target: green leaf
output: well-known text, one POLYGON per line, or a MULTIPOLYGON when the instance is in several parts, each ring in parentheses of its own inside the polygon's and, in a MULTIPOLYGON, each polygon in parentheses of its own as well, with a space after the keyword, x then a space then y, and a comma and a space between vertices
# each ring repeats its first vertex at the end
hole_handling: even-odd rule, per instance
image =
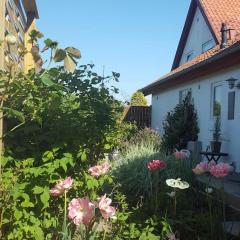
POLYGON ((49 202, 50 197, 49 193, 49 189, 46 187, 43 192, 40 196, 40 199, 44 206, 44 208, 48 207, 49 205, 48 200, 49 202))
POLYGON ((22 211, 16 210, 14 212, 14 216, 16 220, 22 219, 21 218, 23 215, 22 211))
POLYGON ((39 186, 35 186, 33 189, 33 193, 36 194, 41 194, 44 190, 45 189, 39 186))
POLYGON ((25 200, 25 201, 21 203, 21 206, 25 208, 34 207, 34 204, 32 202, 28 201, 25 200))
POLYGON ((25 117, 23 113, 19 111, 15 110, 11 108, 5 107, 1 108, 4 110, 2 111, 5 111, 9 116, 17 118, 19 121, 24 122, 25 122, 25 117))
POLYGON ((41 76, 41 80, 43 83, 44 84, 47 86, 50 86, 48 87, 55 85, 55 83, 53 82, 48 74, 44 74, 41 76))
POLYGON ((76 63, 74 61, 71 56, 67 55, 66 56, 64 60, 64 67, 66 71, 72 73, 74 72, 76 67, 76 63))
POLYGON ((68 54, 75 58, 80 59, 81 58, 81 54, 80 50, 77 49, 73 47, 69 47, 65 49, 68 54))
POLYGON ((45 44, 44 51, 50 48, 56 48, 58 44, 58 42, 54 41, 52 41, 52 40, 48 38, 48 40, 47 38, 44 42, 45 44))
POLYGON ((109 150, 111 147, 111 145, 109 144, 105 144, 104 147, 105 150, 109 150))
POLYGON ((62 49, 57 49, 53 58, 55 62, 60 62, 64 60, 66 56, 66 51, 62 49))
POLYGON ((86 161, 87 159, 86 151, 85 153, 84 151, 81 155, 81 159, 82 161, 86 161))

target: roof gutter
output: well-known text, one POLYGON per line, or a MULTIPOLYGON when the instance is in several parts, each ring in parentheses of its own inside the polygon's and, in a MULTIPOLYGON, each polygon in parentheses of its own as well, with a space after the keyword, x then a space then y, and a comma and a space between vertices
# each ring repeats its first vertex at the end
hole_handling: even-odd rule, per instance
POLYGON ((165 78, 160 79, 154 82, 139 90, 139 91, 143 92, 143 93, 145 96, 151 94, 157 90, 161 90, 161 86, 166 85, 166 83, 169 83, 169 81, 172 81, 180 77, 182 77, 188 73, 189 73, 202 68, 208 65, 209 64, 216 62, 224 58, 229 56, 234 53, 238 53, 236 52, 240 51, 240 42, 236 42, 236 43, 229 47, 225 49, 213 56, 205 60, 187 68, 170 76, 168 76, 165 78))

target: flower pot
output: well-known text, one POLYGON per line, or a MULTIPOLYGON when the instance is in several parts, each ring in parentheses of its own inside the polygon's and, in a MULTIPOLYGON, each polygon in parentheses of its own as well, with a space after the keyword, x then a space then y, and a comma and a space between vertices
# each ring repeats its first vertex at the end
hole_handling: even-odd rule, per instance
POLYGON ((222 143, 221 142, 211 141, 211 151, 216 153, 220 153, 221 149, 221 145, 222 143))

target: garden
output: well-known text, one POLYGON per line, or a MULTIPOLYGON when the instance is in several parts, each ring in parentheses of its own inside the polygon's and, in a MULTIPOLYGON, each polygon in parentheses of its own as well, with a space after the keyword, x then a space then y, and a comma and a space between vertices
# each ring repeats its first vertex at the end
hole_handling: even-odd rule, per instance
MULTIPOLYGON (((94 64, 78 65, 81 54, 79 50, 73 47, 60 48, 59 43, 50 39, 43 40, 43 35, 35 29, 31 34, 32 47, 31 52, 37 67, 26 74, 17 71, 14 62, 9 62, 9 71, 0 71, 1 99, 1 111, 4 122, 4 132, 1 138, 5 146, 0 161, 0 239, 33 239, 42 240, 46 239, 63 240, 105 240, 109 239, 120 240, 129 239, 152 240, 180 240, 235 239, 226 234, 223 224, 227 218, 223 182, 232 169, 229 164, 203 161, 199 163, 199 159, 186 149, 188 141, 195 141, 199 132, 196 113, 190 94, 166 117, 163 136, 151 129, 138 129, 134 124, 122 122, 123 104, 114 97, 119 92, 114 83, 119 81, 120 74, 115 72, 105 76, 94 72, 94 64), (209 186, 210 179, 217 179, 222 185, 216 189, 209 186), (204 183, 197 180, 202 175, 209 180, 204 183), (46 51, 50 61, 43 61, 46 51)), ((12 36, 7 39, 9 45, 16 44, 12 36)), ((27 53, 25 48, 21 48, 22 57, 27 53)))

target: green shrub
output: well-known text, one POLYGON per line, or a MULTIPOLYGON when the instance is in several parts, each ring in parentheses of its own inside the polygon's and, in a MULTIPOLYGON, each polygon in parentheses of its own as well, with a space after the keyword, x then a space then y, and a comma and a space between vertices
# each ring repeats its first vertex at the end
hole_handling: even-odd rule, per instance
POLYGON ((127 152, 127 148, 132 145, 148 145, 152 147, 153 147, 154 150, 160 150, 161 144, 161 137, 158 132, 155 131, 149 128, 145 128, 140 130, 137 130, 135 127, 129 136, 129 138, 125 138, 119 146, 120 149, 126 149, 127 152))
POLYGON ((188 141, 193 141, 197 140, 199 131, 197 119, 197 113, 194 106, 190 91, 183 101, 176 105, 173 111, 169 112, 167 115, 166 120, 163 125, 164 133, 162 141, 163 142, 162 146, 164 150, 168 152, 172 152, 174 148, 181 149, 186 147, 188 141))
POLYGON ((146 99, 143 93, 141 92, 136 92, 132 95, 130 103, 131 106, 148 106, 147 100, 146 99))

